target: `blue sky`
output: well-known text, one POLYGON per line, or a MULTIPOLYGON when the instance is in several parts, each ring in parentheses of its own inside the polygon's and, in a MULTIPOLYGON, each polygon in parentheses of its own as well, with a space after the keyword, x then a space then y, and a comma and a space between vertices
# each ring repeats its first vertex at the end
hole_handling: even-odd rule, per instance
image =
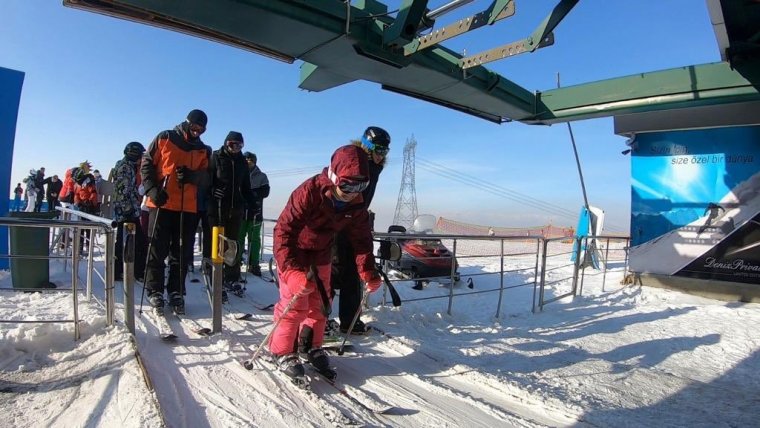
MULTIPOLYGON (((276 218, 293 188, 328 162, 332 150, 358 136, 369 124, 384 127, 392 134, 392 150, 372 207, 382 228, 391 223, 401 181, 402 151, 405 140, 413 135, 417 141, 416 191, 419 212, 477 224, 511 227, 545 224, 574 225, 575 219, 556 211, 577 212, 584 202, 566 125, 548 127, 492 123, 434 105, 383 91, 374 83, 356 82, 317 94, 297 89, 300 62, 285 64, 238 49, 165 30, 63 7, 59 0, 5 0, 0 18, 0 66, 25 72, 13 160, 12 184, 19 182, 30 168, 46 167, 47 175, 58 174, 86 159, 105 174, 122 155, 124 144, 135 140, 147 145, 159 131, 173 127, 193 108, 202 108, 210 118, 204 141, 216 150, 230 129, 244 133, 247 150, 257 153, 261 169, 271 174, 272 194, 265 204, 265 217, 276 218), (553 213, 486 190, 435 174, 436 164, 480 180, 558 207, 553 213)), ((530 90, 553 89, 559 72, 564 86, 638 73, 721 60, 704 0, 649 0, 637 1, 582 0, 555 31, 555 46, 493 63, 487 67, 530 90)), ((609 226, 627 232, 630 213, 630 157, 620 155, 625 139, 613 134, 612 118, 576 122, 572 124, 580 155, 590 203, 605 210, 609 226)), ((443 43, 451 49, 475 53, 526 37, 549 12, 557 1, 517 1, 516 16, 443 43)), ((484 9, 490 2, 481 0, 439 19, 439 26, 484 9)), ((449 2, 431 1, 433 8, 449 2)), ((386 2, 394 9, 401 1, 386 2)))

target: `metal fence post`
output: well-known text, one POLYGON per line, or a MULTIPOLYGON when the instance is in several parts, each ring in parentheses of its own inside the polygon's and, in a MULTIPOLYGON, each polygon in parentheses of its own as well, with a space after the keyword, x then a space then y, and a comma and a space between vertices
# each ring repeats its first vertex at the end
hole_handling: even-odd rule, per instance
POLYGON ((220 235, 224 235, 224 227, 214 226, 212 229, 212 246, 211 250, 212 268, 212 333, 221 333, 222 329, 222 294, 223 272, 223 256, 222 258, 223 247, 221 243, 220 235))
POLYGON ((496 313, 495 317, 498 318, 500 317, 500 312, 502 301, 503 294, 504 290, 504 239, 500 239, 500 283, 499 294, 496 313))
POLYGON ((87 301, 91 301, 92 297, 92 276, 94 268, 93 263, 94 265, 94 240, 93 238, 95 231, 94 229, 87 229, 89 233, 88 242, 88 258, 87 263, 86 286, 86 297, 87 301))
POLYGON ((454 278, 456 270, 456 265, 457 243, 456 237, 453 241, 453 248, 451 262, 451 276, 450 274, 451 285, 449 291, 449 296, 448 309, 447 311, 448 315, 452 315, 452 308, 454 292, 453 293, 454 287, 454 278))
POLYGON ((584 241, 586 241, 587 248, 585 250, 584 257, 584 261, 588 254, 586 254, 589 250, 585 235, 576 237, 577 241, 577 250, 575 259, 573 276, 572 289, 573 296, 575 296, 577 292, 578 282, 578 275, 582 261, 581 260, 581 252, 582 246, 584 241))
MULTIPOLYGON (((543 309, 544 291, 545 284, 546 266, 546 261, 548 250, 548 241, 544 238, 540 238, 543 244, 541 259, 541 277, 539 285, 539 308, 542 312, 543 309)), ((535 313, 536 299, 536 288, 534 285, 533 301, 532 312, 535 313)))
POLYGON ((606 237, 606 244, 604 260, 603 276, 602 285, 602 290, 604 293, 605 289, 606 277, 607 267, 609 248, 610 243, 610 239, 606 237))
POLYGON ((135 248, 136 224, 127 222, 123 224, 122 238, 124 243, 123 248, 123 295, 124 317, 126 326, 129 332, 135 335, 134 298, 134 285, 135 281, 134 270, 135 248))
MULTIPOLYGON (((74 332, 75 340, 80 340, 80 334, 78 312, 78 278, 79 256, 79 239, 73 239, 72 248, 73 246, 72 257, 72 284, 73 306, 74 332)), ((80 228, 74 227, 73 231, 75 237, 78 233, 80 228)))
POLYGON ((115 229, 111 228, 106 230, 105 266, 106 298, 106 307, 107 325, 111 327, 114 323, 115 295, 114 284, 114 270, 115 234, 115 229))

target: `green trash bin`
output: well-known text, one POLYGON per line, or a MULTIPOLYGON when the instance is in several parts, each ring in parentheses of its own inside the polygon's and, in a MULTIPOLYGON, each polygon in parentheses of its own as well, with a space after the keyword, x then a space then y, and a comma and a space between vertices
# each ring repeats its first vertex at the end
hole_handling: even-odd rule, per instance
MULTIPOLYGON (((49 279, 49 259, 36 259, 12 258, 10 265, 13 288, 22 289, 55 288, 49 279)), ((49 228, 29 227, 15 227, 9 227, 10 243, 10 254, 22 256, 49 256, 49 228)), ((60 212, 12 212, 8 213, 10 217, 28 219, 55 219, 60 212)))

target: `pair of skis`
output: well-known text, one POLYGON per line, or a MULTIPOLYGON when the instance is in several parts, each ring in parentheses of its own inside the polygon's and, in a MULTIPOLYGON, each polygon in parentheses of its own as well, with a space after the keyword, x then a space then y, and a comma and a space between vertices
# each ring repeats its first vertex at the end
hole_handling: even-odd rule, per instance
MULTIPOLYGON (((167 319, 166 314, 163 310, 159 311, 154 309, 153 313, 158 329, 159 338, 163 341, 168 342, 172 342, 176 341, 178 337, 169 323, 167 319)), ((196 322, 186 318, 183 314, 179 314, 172 310, 172 314, 189 330, 199 336, 207 337, 210 336, 212 332, 209 328, 200 326, 196 322)))
MULTIPOLYGON (((287 380, 301 390, 309 391, 319 397, 319 394, 311 388, 312 379, 318 379, 327 385, 350 401, 356 406, 367 412, 374 414, 385 415, 391 414, 397 409, 393 406, 373 399, 359 389, 354 387, 350 393, 345 387, 337 382, 337 373, 334 368, 329 371, 320 371, 309 364, 304 364, 304 367, 311 376, 305 376, 305 378, 292 378, 283 373, 277 368, 272 356, 267 351, 259 361, 268 363, 269 372, 274 372, 287 380), (357 398, 356 395, 361 395, 362 399, 357 398)), ((248 370, 253 370, 253 361, 246 360, 241 363, 248 370)))

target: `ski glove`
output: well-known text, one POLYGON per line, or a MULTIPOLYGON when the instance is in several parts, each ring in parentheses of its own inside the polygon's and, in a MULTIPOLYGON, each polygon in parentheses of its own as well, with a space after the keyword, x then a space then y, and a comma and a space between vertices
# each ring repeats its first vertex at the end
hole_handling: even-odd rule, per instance
POLYGON ((197 172, 185 166, 179 166, 175 168, 176 177, 180 184, 186 184, 188 183, 193 184, 197 182, 197 172))
POLYGON ((302 296, 308 295, 316 289, 315 283, 308 277, 306 272, 294 270, 284 271, 283 278, 295 295, 302 296))
POLYGON ((382 284, 382 280, 377 272, 373 270, 374 271, 366 271, 360 273, 360 278, 365 282, 367 291, 370 293, 372 293, 376 291, 380 288, 382 284))
POLYGON ((212 194, 215 199, 219 199, 220 200, 224 198, 225 190, 224 188, 216 187, 213 190, 212 194))
POLYGON ((156 187, 150 189, 147 194, 157 207, 162 207, 168 201, 169 197, 168 193, 163 189, 156 187))

